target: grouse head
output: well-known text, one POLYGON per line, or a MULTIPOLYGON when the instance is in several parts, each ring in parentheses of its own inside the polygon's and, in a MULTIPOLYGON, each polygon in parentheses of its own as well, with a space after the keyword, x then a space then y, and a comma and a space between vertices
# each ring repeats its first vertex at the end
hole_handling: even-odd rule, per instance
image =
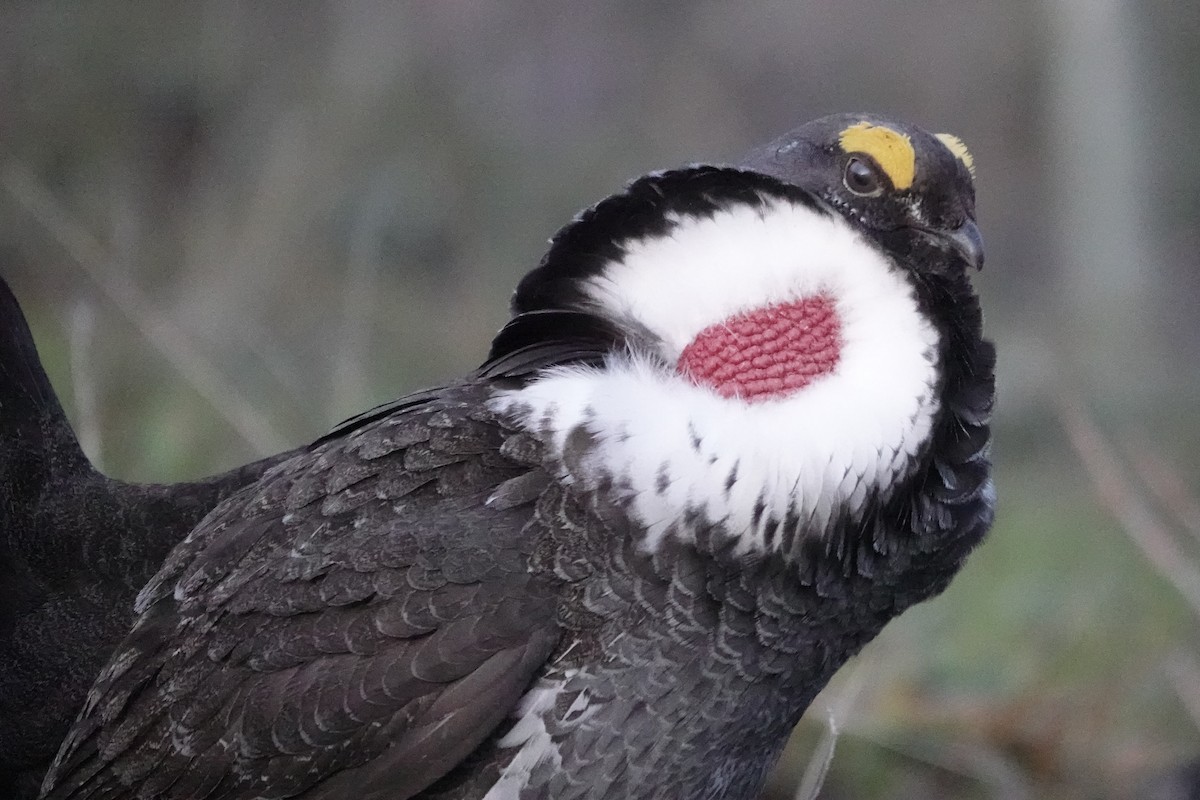
POLYGON ((846 114, 812 121, 728 167, 703 165, 651 174, 585 212, 556 236, 543 262, 520 283, 513 300, 514 318, 493 343, 492 364, 554 344, 566 355, 558 366, 508 394, 505 403, 529 417, 563 454, 585 441, 585 452, 571 454, 573 481, 614 486, 645 529, 645 545, 652 550, 665 538, 694 539, 694 524, 717 526, 720 540, 742 552, 778 551, 794 557, 807 542, 837 548, 850 531, 867 531, 885 508, 910 527, 913 504, 923 502, 915 489, 947 478, 978 513, 980 534, 992 514, 985 445, 992 392, 992 347, 982 339, 980 309, 966 269, 983 265, 982 241, 975 222, 972 156, 959 138, 868 114, 846 114), (945 468, 945 449, 969 440, 969 476, 945 468))
POLYGON ((983 265, 983 244, 976 222, 972 156, 961 139, 949 133, 931 134, 915 126, 868 114, 842 114, 817 120, 747 156, 742 165, 806 188, 834 208, 864 234, 905 263, 930 269, 983 265), (950 258, 939 257, 934 251, 950 249, 950 258))

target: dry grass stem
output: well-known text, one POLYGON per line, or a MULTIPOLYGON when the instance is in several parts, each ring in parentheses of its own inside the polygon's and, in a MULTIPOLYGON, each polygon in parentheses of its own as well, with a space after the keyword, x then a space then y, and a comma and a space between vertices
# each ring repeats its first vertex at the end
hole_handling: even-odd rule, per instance
POLYGON ((826 718, 826 727, 806 767, 795 796, 797 800, 816 800, 833 760, 837 741, 840 734, 838 719, 833 708, 828 708, 826 718))
POLYGON ((370 327, 377 291, 378 260, 373 225, 366 224, 373 216, 369 214, 355 225, 349 256, 349 267, 343 297, 342 324, 336 349, 330 402, 333 417, 341 416, 360 405, 367 393, 367 354, 370 327))

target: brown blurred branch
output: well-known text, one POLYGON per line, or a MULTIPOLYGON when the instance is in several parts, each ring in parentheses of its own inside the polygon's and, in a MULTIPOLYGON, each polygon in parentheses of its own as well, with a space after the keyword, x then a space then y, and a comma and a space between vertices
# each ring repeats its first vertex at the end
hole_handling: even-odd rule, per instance
POLYGON ((1125 451, 1143 483, 1178 523, 1200 541, 1200 504, 1191 493, 1177 468, 1148 444, 1144 438, 1139 436, 1126 439, 1125 451))
POLYGON ((0 183, 21 207, 49 233, 108 298, 134 325, 145 338, 216 411, 254 448, 263 456, 285 449, 288 440, 279 433, 265 416, 258 412, 173 323, 154 310, 152 303, 131 279, 103 268, 110 260, 103 244, 70 217, 49 191, 45 189, 29 171, 16 164, 7 164, 0 176, 0 183))
POLYGON ((1070 441, 1087 471, 1100 500, 1153 565, 1183 596, 1195 613, 1200 617, 1200 572, 1177 544, 1173 535, 1134 488, 1116 454, 1116 449, 1094 421, 1081 402, 1073 396, 1063 394, 1058 397, 1058 415, 1070 441))

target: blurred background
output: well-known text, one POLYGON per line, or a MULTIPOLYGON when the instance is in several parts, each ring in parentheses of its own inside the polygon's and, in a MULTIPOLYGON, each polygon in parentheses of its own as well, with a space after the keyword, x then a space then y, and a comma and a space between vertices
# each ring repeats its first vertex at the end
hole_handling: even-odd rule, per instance
POLYGON ((443 3, 355 2, 7 3, 0 6, 0 268, 26 306, 44 359, 89 452, 108 473, 134 481, 173 481, 215 471, 310 440, 347 415, 474 367, 505 317, 509 291, 571 215, 645 171, 696 161, 726 161, 805 120, 834 111, 875 110, 964 137, 974 154, 988 265, 978 280, 1001 359, 995 454, 1000 504, 996 529, 945 595, 905 614, 845 669, 809 712, 773 781, 770 798, 808 797, 828 761, 821 798, 1183 798, 1188 766, 1200 753, 1200 464, 1200 313, 1200 4, 1190 1, 1054 0, 644 3, 626 0, 443 3))

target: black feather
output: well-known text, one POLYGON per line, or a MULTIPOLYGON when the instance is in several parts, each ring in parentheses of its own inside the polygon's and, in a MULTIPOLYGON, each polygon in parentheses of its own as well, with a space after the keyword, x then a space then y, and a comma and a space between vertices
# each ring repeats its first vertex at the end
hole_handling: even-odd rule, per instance
POLYGON ((164 556, 218 501, 259 477, 276 459, 268 459, 206 480, 172 487, 121 483, 98 473, 84 455, 40 361, 22 310, 6 282, 0 277, 0 796, 8 800, 31 799, 95 676, 133 621, 133 602, 138 590, 160 565, 164 556))

